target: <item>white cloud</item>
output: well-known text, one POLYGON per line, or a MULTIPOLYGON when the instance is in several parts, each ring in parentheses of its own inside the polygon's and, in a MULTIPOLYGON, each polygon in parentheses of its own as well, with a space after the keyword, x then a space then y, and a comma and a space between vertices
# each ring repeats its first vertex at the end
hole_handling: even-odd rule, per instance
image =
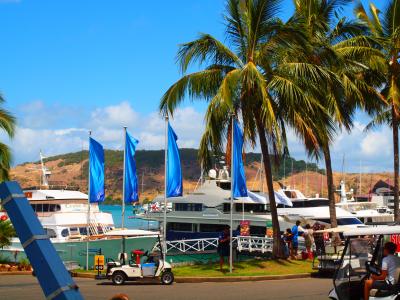
MULTIPOLYGON (((87 148, 88 131, 91 130, 94 138, 103 144, 106 149, 123 149, 123 126, 127 126, 131 134, 139 139, 139 149, 159 149, 164 147, 164 138, 165 122, 158 113, 154 112, 146 115, 137 113, 127 101, 118 104, 99 108, 89 115, 89 120, 83 121, 75 111, 76 126, 70 127, 62 127, 63 121, 71 118, 71 114, 56 114, 60 125, 56 125, 54 121, 54 106, 46 107, 42 101, 35 101, 25 105, 19 118, 21 124, 17 129, 15 138, 10 143, 14 153, 14 163, 37 160, 40 148, 48 156, 79 150, 87 148), (44 116, 40 122, 30 122, 34 114, 44 116)), ((179 137, 178 143, 179 147, 188 147, 197 148, 203 128, 202 114, 189 107, 177 110, 170 122, 179 137)), ((65 107, 64 111, 69 110, 65 107)))
MULTIPOLYGON (((47 155, 54 155, 82 149, 82 145, 87 150, 88 129, 92 130, 92 136, 109 149, 123 149, 123 126, 128 126, 129 132, 139 140, 138 149, 162 149, 164 145, 165 122, 157 111, 146 114, 139 113, 126 101, 117 104, 104 107, 100 107, 89 113, 85 110, 72 110, 67 107, 53 105, 49 107, 39 100, 25 105, 19 118, 19 126, 14 140, 10 143, 14 151, 15 163, 19 163, 38 159, 39 148, 47 155), (36 114, 41 116, 40 122, 33 122, 36 114)), ((365 124, 361 122, 355 122, 352 133, 340 132, 330 150, 334 169, 340 171, 342 167, 343 156, 345 156, 345 170, 358 172, 361 159, 364 171, 375 171, 392 170, 392 153, 391 130, 385 127, 366 133, 364 132, 365 124)), ((179 138, 178 143, 179 147, 186 147, 197 148, 204 128, 204 113, 197 111, 192 107, 184 107, 177 110, 170 122, 179 138)), ((294 158, 307 160, 303 145, 290 128, 287 132, 290 153, 294 158)), ((260 151, 258 146, 248 151, 260 151)), ((319 166, 324 165, 323 160, 319 166)))

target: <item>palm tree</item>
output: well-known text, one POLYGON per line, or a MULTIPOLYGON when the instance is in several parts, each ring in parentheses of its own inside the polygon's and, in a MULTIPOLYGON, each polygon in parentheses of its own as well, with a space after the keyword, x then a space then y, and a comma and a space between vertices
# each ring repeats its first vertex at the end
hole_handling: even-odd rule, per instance
POLYGON ((183 74, 182 78, 172 85, 162 97, 159 111, 172 115, 177 106, 188 96, 192 99, 205 99, 208 103, 206 118, 206 128, 200 144, 200 156, 205 165, 210 157, 210 149, 221 149, 226 140, 229 125, 232 113, 243 122, 245 140, 253 147, 258 139, 261 149, 267 182, 274 235, 273 255, 278 257, 282 255, 279 224, 273 187, 272 168, 269 153, 279 156, 285 146, 285 132, 283 119, 278 115, 280 102, 291 103, 284 115, 289 117, 289 121, 296 125, 296 130, 309 132, 310 137, 314 135, 304 119, 307 111, 311 113, 318 104, 312 96, 306 94, 295 81, 305 86, 308 82, 314 84, 328 76, 317 66, 292 62, 282 63, 291 51, 296 51, 304 41, 302 34, 291 23, 285 24, 276 17, 281 0, 227 0, 226 5, 225 19, 227 45, 208 34, 201 34, 198 39, 180 46, 177 59, 183 74), (197 62, 203 69, 197 72, 186 74, 188 67, 197 62), (308 77, 300 78, 305 73, 308 77))
POLYGON ((351 0, 295 0, 295 12, 292 21, 298 23, 307 39, 309 47, 298 53, 299 57, 295 59, 318 66, 328 74, 328 80, 316 86, 309 85, 303 89, 308 89, 309 94, 320 100, 320 105, 327 110, 328 114, 321 114, 316 110, 309 125, 315 133, 317 140, 311 142, 308 134, 300 136, 304 141, 309 154, 318 157, 323 154, 326 169, 330 217, 330 221, 332 228, 337 226, 332 165, 330 146, 337 131, 342 129, 351 130, 353 123, 353 116, 356 108, 360 107, 370 110, 376 101, 369 101, 378 97, 373 85, 373 81, 369 82, 365 81, 365 74, 372 72, 371 67, 372 57, 379 56, 379 52, 370 45, 368 38, 363 35, 366 30, 364 25, 356 21, 351 21, 338 17, 338 13, 343 5, 351 2, 351 0))
POLYGON ((396 222, 400 222, 399 199, 399 140, 398 133, 400 118, 400 65, 399 61, 400 57, 400 0, 390 0, 382 14, 373 3, 370 4, 370 14, 368 14, 360 2, 355 10, 356 15, 369 27, 373 41, 376 46, 381 52, 384 58, 384 76, 379 90, 382 97, 385 102, 385 108, 381 110, 377 110, 373 121, 367 126, 367 130, 376 125, 385 123, 392 127, 393 147, 394 179, 394 213, 396 222))
POLYGON ((11 245, 11 238, 15 236, 15 231, 10 221, 6 220, 7 221, 1 221, 0 219, 0 248, 2 248, 11 245))
MULTIPOLYGON (((9 179, 9 171, 12 158, 10 148, 4 143, 0 142, 0 182, 9 179)), ((15 129, 15 119, 7 110, 0 108, 0 129, 6 132, 6 133, 11 139, 14 135, 15 129)), ((5 100, 0 93, 0 104, 4 104, 5 100)))

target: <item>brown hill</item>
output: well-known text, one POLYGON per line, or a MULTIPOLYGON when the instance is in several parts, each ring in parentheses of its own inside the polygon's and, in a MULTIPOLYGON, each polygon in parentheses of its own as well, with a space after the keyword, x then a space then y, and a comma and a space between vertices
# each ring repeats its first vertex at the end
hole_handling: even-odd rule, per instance
MULTIPOLYGON (((74 186, 85 192, 87 191, 87 152, 83 151, 47 158, 45 163, 47 168, 52 172, 50 184, 74 186)), ((279 188, 279 183, 299 189, 307 196, 315 196, 315 193, 325 197, 327 193, 325 174, 323 170, 318 170, 314 164, 309 164, 307 169, 315 171, 305 171, 306 162, 293 160, 294 164, 293 171, 287 167, 284 173, 282 165, 279 169, 274 169, 275 189, 279 188), (283 174, 290 174, 284 178, 283 178, 283 174)), ((145 151, 137 151, 136 157, 138 172, 140 197, 141 201, 153 199, 156 195, 163 192, 164 180, 163 151, 145 151)), ((109 201, 121 199, 122 183, 122 152, 106 150, 105 156, 106 166, 106 193, 109 201)), ((200 168, 197 161, 197 150, 191 149, 181 149, 181 157, 182 171, 184 178, 184 194, 194 190, 200 175, 200 168)), ((12 179, 19 181, 22 187, 26 188, 40 185, 40 179, 41 175, 39 162, 31 162, 16 166, 11 171, 12 179)), ((262 190, 259 171, 260 165, 259 154, 249 153, 246 157, 246 175, 248 188, 252 190, 262 190)), ((367 194, 375 182, 380 179, 393 181, 391 173, 361 174, 361 194, 367 194)), ((353 173, 348 173, 344 175, 347 189, 353 188, 356 195, 360 194, 359 187, 360 175, 353 173)), ((343 173, 334 173, 334 182, 338 188, 343 173)), ((264 181, 263 190, 268 191, 264 181)))

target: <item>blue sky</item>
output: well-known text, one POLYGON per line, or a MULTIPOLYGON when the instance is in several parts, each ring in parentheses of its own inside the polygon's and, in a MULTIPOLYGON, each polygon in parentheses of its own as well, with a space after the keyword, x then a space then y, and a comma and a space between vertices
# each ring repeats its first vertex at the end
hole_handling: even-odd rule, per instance
MULTIPOLYGON (((128 125, 131 132, 139 138, 141 149, 160 149, 163 144, 163 124, 157 113, 159 99, 165 91, 180 75, 174 61, 178 44, 194 39, 199 32, 207 32, 223 40, 224 27, 222 21, 224 0, 123 1, 63 0, 0 0, 0 35, 2 43, 0 54, 0 89, 7 101, 6 107, 18 117, 18 128, 15 140, 11 142, 14 152, 14 163, 37 159, 39 148, 49 155, 78 150, 87 147, 87 130, 92 128, 94 136, 108 148, 118 149, 122 147, 122 125, 128 125)), ((334 168, 340 170, 343 153, 346 153, 347 170, 358 170, 360 158, 364 161, 364 171, 391 170, 391 154, 390 131, 386 128, 381 128, 369 135, 362 133, 362 129, 368 120, 365 116, 358 114, 355 132, 350 135, 341 134, 333 149, 334 168), (375 142, 385 143, 378 147, 375 142)), ((197 147, 203 126, 204 104, 186 102, 172 122, 180 139, 180 147, 197 147)), ((299 142, 292 135, 290 151, 297 158, 304 158, 304 152, 299 142)), ((282 5, 281 17, 285 19, 293 12, 292 0, 285 0, 282 5)), ((347 7, 344 13, 351 16, 352 7, 347 7)))

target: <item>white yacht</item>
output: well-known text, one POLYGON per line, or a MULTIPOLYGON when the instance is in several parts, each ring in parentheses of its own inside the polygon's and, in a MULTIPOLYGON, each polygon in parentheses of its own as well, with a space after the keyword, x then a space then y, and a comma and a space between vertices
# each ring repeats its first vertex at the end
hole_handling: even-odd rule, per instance
MULTIPOLYGON (((93 266, 93 261, 92 256, 101 251, 107 257, 115 259, 121 251, 122 245, 122 237, 116 237, 111 235, 107 235, 108 231, 114 230, 114 222, 111 214, 101 211, 97 203, 90 203, 90 216, 88 225, 88 195, 76 190, 71 190, 66 186, 60 187, 52 186, 49 182, 49 178, 51 173, 45 166, 41 154, 42 170, 41 185, 37 188, 27 188, 24 192, 33 209, 60 256, 65 261, 75 262, 81 266, 86 266, 86 244, 89 239, 89 256, 90 254, 89 266, 93 266)), ((145 237, 125 238, 125 247, 130 250, 139 249, 151 250, 157 240, 153 237, 145 237)), ((11 246, 0 249, 0 256, 5 256, 14 261, 25 257, 22 246, 18 238, 14 237, 11 246)), ((0 215, 6 215, 4 210, 0 215)))
POLYGON ((346 188, 345 181, 341 179, 340 185, 340 189, 336 192, 339 192, 340 196, 340 202, 335 205, 350 212, 356 216, 362 221, 366 224, 371 225, 382 225, 394 222, 394 216, 393 211, 386 206, 376 201, 372 197, 371 201, 363 202, 356 202, 353 196, 353 191, 351 188, 350 192, 346 192, 346 188))
MULTIPOLYGON (((336 203, 336 214, 339 227, 340 226, 359 225, 363 223, 369 225, 387 224, 388 223, 393 222, 393 215, 385 209, 380 207, 376 203, 366 202, 345 201, 342 199, 341 203, 336 203)), ((292 214, 294 219, 296 215, 300 215, 305 219, 311 219, 329 226, 329 199, 317 196, 315 197, 306 197, 301 191, 287 187, 278 190, 278 193, 287 196, 292 201, 293 205, 292 207, 286 207, 278 204, 278 213, 292 214)), ((349 194, 342 190, 341 197, 347 196, 349 194)))
MULTIPOLYGON (((167 215, 167 240, 194 238, 202 238, 218 236, 225 226, 230 225, 230 180, 228 172, 224 167, 216 177, 216 170, 211 170, 207 179, 203 181, 199 188, 193 192, 181 197, 168 198, 167 215)), ((329 210, 326 199, 308 199, 297 190, 286 190, 277 192, 278 197, 284 198, 288 197, 293 203, 293 207, 278 205, 278 215, 281 231, 291 227, 299 219, 303 224, 308 223, 313 224, 317 222, 329 226, 329 210)), ((248 197, 235 199, 233 209, 233 229, 238 231, 241 221, 250 221, 250 235, 266 236, 266 228, 272 225, 268 195, 250 192, 248 197)), ((144 218, 163 222, 163 196, 158 196, 154 200, 144 218)), ((364 224, 352 214, 337 207, 337 217, 340 226, 359 226, 364 224)))

